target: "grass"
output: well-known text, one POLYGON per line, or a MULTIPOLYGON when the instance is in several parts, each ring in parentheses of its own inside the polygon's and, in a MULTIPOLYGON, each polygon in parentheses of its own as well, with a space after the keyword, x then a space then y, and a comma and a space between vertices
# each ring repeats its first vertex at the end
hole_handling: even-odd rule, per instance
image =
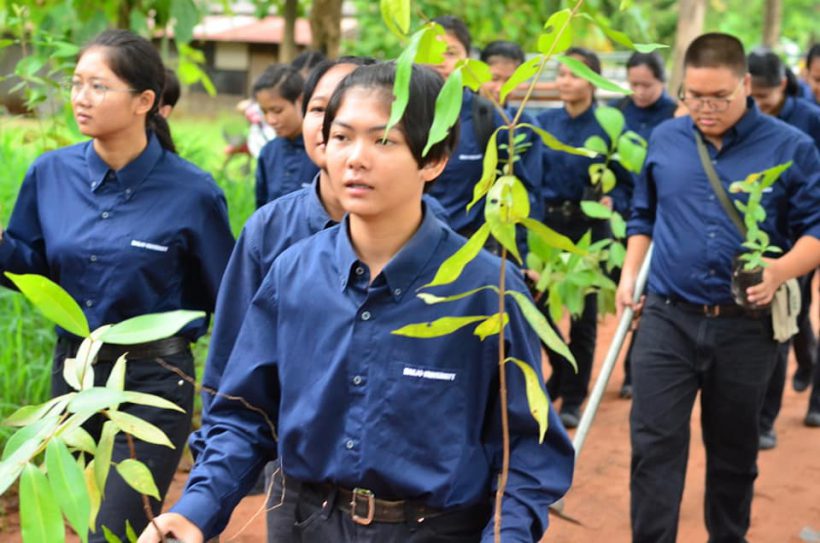
MULTIPOLYGON (((0 287, 0 420, 21 406, 41 403, 49 398, 52 354, 56 337, 51 323, 46 320, 21 296, 15 292, 0 287)), ((232 229, 236 236, 254 208, 253 172, 256 165, 242 157, 235 158, 225 168, 223 129, 236 130, 237 120, 232 118, 208 119, 172 117, 171 124, 173 135, 180 155, 212 174, 226 195, 232 229)), ((53 122, 0 117, 0 162, 3 166, 0 176, 0 225, 7 225, 22 181, 29 166, 40 153, 78 140, 77 136, 53 122)), ((209 336, 205 336, 193 347, 197 365, 197 375, 201 378, 203 364, 207 354, 209 336)), ((0 426, 0 450, 14 429, 0 426)), ((195 413, 199 412, 198 398, 195 413)))

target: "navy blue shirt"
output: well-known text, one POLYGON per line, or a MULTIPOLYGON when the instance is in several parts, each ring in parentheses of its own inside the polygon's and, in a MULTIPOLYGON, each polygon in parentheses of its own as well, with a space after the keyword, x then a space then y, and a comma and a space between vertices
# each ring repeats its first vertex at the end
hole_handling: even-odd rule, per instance
POLYGON ((278 137, 265 144, 260 153, 258 160, 256 174, 256 206, 259 208, 279 197, 299 189, 307 184, 306 180, 312 179, 318 172, 318 168, 310 159, 306 153, 303 138, 300 134, 296 139, 292 140, 284 137, 278 137))
MULTIPOLYGON (((371 283, 369 268, 357 258, 348 235, 347 222, 322 231, 282 252, 263 282, 245 318, 220 386, 220 393, 241 395, 251 404, 262 409, 277 426, 278 444, 263 416, 217 396, 199 431, 207 448, 199 452, 184 493, 173 509, 199 526, 207 539, 223 529, 233 508, 253 484, 261 467, 279 454, 286 475, 301 481, 371 489, 379 498, 421 500, 430 507, 447 508, 470 505, 490 498, 501 464, 501 441, 498 396, 498 335, 479 341, 470 326, 441 338, 417 339, 390 334, 404 325, 455 315, 489 315, 497 312, 497 294, 486 290, 454 302, 429 306, 415 296, 417 289, 432 279, 440 264, 466 241, 427 213, 417 232, 371 283)), ((516 366, 508 363, 511 465, 504 507, 503 541, 508 542, 537 542, 547 525, 547 506, 562 496, 570 485, 574 460, 572 447, 554 412, 550 409, 548 434, 539 446, 537 426, 528 408, 522 374, 516 366)), ((508 355, 529 362, 540 379, 540 341, 512 302, 505 334, 508 355)), ((483 250, 454 285, 434 289, 437 295, 453 294, 497 281, 501 261, 483 250)), ((528 292, 521 278, 511 272, 506 288, 528 292)), ((490 525, 483 541, 493 540, 490 525)))
POLYGON ((787 96, 779 114, 778 118, 807 134, 814 140, 816 146, 820 149, 820 106, 803 99, 787 96))
MULTIPOLYGON (((467 214, 466 207, 473 198, 474 186, 482 177, 484 151, 477 139, 473 113, 473 102, 476 94, 465 88, 460 115, 460 127, 458 143, 444 170, 428 192, 437 199, 447 212, 448 218, 447 222, 454 230, 468 233, 477 230, 484 221, 484 209, 483 200, 477 204, 467 214)), ((519 129, 515 133, 526 133, 529 146, 516 162, 514 172, 525 185, 532 196, 537 194, 541 177, 541 146, 537 137, 531 130, 519 129)), ((498 135, 497 146, 508 143, 507 130, 501 130, 498 135)), ((500 115, 494 111, 493 116, 494 129, 504 124, 500 115)), ((499 153, 499 169, 506 153, 502 149, 499 153)), ((529 117, 522 117, 521 122, 533 122, 529 117)))
POLYGON ((659 99, 648 107, 638 107, 631 98, 627 97, 615 101, 609 104, 621 110, 625 118, 627 128, 637 133, 646 140, 648 140, 653 129, 659 124, 664 121, 674 117, 674 113, 677 108, 677 103, 664 91, 659 99))
MULTIPOLYGON (((635 190, 632 216, 628 224, 628 235, 646 235, 652 237, 654 245, 648 288, 649 292, 674 297, 696 304, 733 304, 730 287, 732 260, 741 250, 741 235, 720 204, 699 161, 695 141, 696 129, 690 116, 685 116, 662 124, 653 132, 645 165, 635 190)), ((771 243, 786 251, 797 238, 804 235, 820 237, 820 157, 812 141, 804 134, 775 118, 761 114, 750 98, 745 115, 724 135, 722 148, 718 152, 710 142, 706 143, 715 169, 727 191, 731 182, 744 179, 750 174, 793 160, 793 164, 762 197, 768 217, 761 227, 771 236, 771 243)), ((730 198, 745 201, 749 195, 729 193, 730 198)))
MULTIPOLYGON (((113 171, 97 154, 89 141, 44 154, 33 163, 26 175, 0 249, 0 271, 41 274, 60 284, 81 306, 92 329, 143 314, 180 309, 213 310, 219 284, 234 243, 229 225, 224 195, 209 175, 173 153, 163 149, 152 133, 146 148, 137 158, 118 171, 113 171)), ((184 329, 184 335, 193 341, 204 332, 208 324, 200 321, 184 329)), ((68 333, 58 328, 58 334, 68 337, 68 333)))
MULTIPOLYGON (((591 186, 588 168, 592 163, 604 161, 602 157, 593 159, 550 149, 543 145, 543 181, 541 186, 543 200, 550 205, 559 205, 566 201, 578 203, 582 200, 585 188, 591 186)), ((594 116, 595 104, 577 117, 572 118, 564 107, 549 109, 539 114, 537 119, 542 128, 564 143, 581 148, 588 137, 595 135, 601 136, 609 145, 609 138, 594 116)), ((622 214, 627 212, 633 184, 632 176, 618 164, 611 163, 610 167, 616 176, 616 187, 608 194, 612 199, 615 210, 622 214)))

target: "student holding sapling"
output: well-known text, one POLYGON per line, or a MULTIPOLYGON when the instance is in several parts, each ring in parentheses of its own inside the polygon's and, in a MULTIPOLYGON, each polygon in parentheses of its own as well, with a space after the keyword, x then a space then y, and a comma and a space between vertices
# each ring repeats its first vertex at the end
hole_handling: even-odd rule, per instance
MULTIPOLYGON (((213 402, 201 430, 207 438, 179 503, 155 520, 162 531, 192 543, 217 535, 265 462, 279 456, 285 476, 285 492, 295 493, 296 508, 273 510, 293 532, 282 543, 377 541, 381 543, 487 542, 493 539, 490 498, 501 466, 502 442, 499 397, 498 334, 478 340, 471 325, 434 338, 407 337, 407 325, 448 316, 494 315, 498 309, 498 296, 488 288, 446 304, 427 305, 415 292, 433 280, 441 264, 466 242, 434 218, 421 199, 425 186, 439 176, 454 145, 457 128, 423 155, 443 80, 428 68, 413 66, 409 84, 409 102, 398 124, 388 130, 396 69, 393 63, 359 67, 338 86, 328 105, 323 129, 327 169, 336 194, 348 214, 342 222, 289 248, 273 263, 246 315, 220 385, 220 392, 240 395, 266 415, 219 396, 213 402), (267 419, 273 420, 278 435, 272 435, 267 419)), ((502 542, 539 542, 547 525, 547 506, 567 492, 575 459, 567 437, 550 411, 545 435, 530 412, 521 370, 508 363, 509 410, 511 450, 509 478, 504 501, 502 542)), ((505 331, 506 355, 534 364, 531 385, 540 386, 539 340, 514 304, 505 331)), ((445 297, 496 282, 502 261, 482 250, 453 284, 434 290, 445 297)), ((506 288, 527 293, 522 280, 510 266, 506 288)), ((141 536, 140 543, 160 542, 159 534, 150 526, 141 536)))
POLYGON ((688 47, 684 59, 684 82, 679 96, 690 114, 659 125, 652 134, 644 167, 635 189, 626 258, 617 295, 619 309, 631 304, 638 271, 651 243, 654 247, 640 330, 633 353, 633 402, 630 421, 632 451, 631 489, 633 541, 675 542, 689 447, 691 410, 700 391, 703 439, 706 450, 705 519, 710 541, 744 542, 749 525, 758 450, 759 417, 765 391, 774 368, 776 347, 771 313, 766 309, 783 281, 805 274, 820 263, 820 155, 809 137, 759 112, 750 96, 750 82, 743 47, 733 35, 714 33, 700 36, 688 47), (766 217, 760 228, 769 235, 769 243, 786 251, 764 268, 761 282, 745 290, 751 309, 735 304, 731 290, 733 259, 743 251, 741 229, 730 216, 727 191, 730 183, 790 162, 791 166, 760 197, 766 217))
MULTIPOLYGON (((99 35, 81 50, 69 86, 74 116, 81 132, 92 140, 44 154, 36 160, 25 176, 7 231, 0 230, 0 271, 43 275, 58 283, 80 304, 92 330, 140 315, 182 309, 212 311, 221 277, 234 242, 229 226, 225 198, 211 177, 177 155, 166 121, 159 112, 159 97, 164 87, 165 69, 152 43, 128 31, 110 30, 99 35)), ((189 345, 207 330, 207 321, 198 320, 171 338, 138 345, 104 345, 94 368, 95 385, 105 384, 117 358, 128 351, 125 389, 159 395, 180 405, 185 413, 127 404, 121 410, 149 421, 166 433, 176 449, 136 441, 136 458, 150 467, 161 497, 166 494, 190 431, 194 390, 173 371, 156 363, 158 358, 188 375, 194 375, 194 364, 189 345)), ((140 496, 114 471, 109 475, 93 541, 105 541, 101 526, 124 538, 126 520, 138 531, 148 523, 140 496)), ((52 379, 52 395, 56 397, 72 390, 63 377, 64 360, 75 357, 81 340, 59 327, 52 379)), ((114 463, 131 456, 124 434, 118 433, 113 450, 114 463)), ((100 440, 102 420, 95 418, 85 425, 96 441, 100 440)), ((155 515, 161 509, 161 501, 150 500, 155 515)), ((11 286, 3 276, 2 285, 11 286)))

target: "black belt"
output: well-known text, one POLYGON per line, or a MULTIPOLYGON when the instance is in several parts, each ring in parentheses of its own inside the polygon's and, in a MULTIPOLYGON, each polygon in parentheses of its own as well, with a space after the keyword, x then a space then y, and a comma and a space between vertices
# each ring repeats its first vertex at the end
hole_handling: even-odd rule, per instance
MULTIPOLYGON (((129 360, 146 359, 153 359, 175 355, 189 350, 190 343, 188 339, 177 336, 171 337, 150 342, 128 345, 103 344, 97 356, 97 361, 115 361, 125 353, 129 360)), ((61 337, 61 341, 67 342, 74 353, 78 350, 81 342, 61 337)))
POLYGON ((573 219, 584 220, 590 222, 596 221, 597 220, 585 214, 578 202, 566 200, 567 201, 549 201, 545 202, 546 212, 550 215, 557 216, 566 219, 573 219))
POLYGON ((742 317, 746 318, 759 319, 770 315, 770 309, 748 309, 736 304, 718 304, 714 305, 690 303, 673 297, 658 295, 657 297, 665 303, 688 313, 700 315, 711 318, 737 318, 742 317))

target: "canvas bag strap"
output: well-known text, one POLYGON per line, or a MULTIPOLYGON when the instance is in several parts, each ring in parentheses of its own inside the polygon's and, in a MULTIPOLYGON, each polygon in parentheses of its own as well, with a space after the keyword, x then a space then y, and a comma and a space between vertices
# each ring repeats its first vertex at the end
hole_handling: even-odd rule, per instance
POLYGON ((722 207, 744 238, 746 237, 747 230, 737 211, 731 202, 712 164, 705 144, 699 133, 695 130, 694 137, 697 147, 700 160, 712 188, 719 200, 722 207))

